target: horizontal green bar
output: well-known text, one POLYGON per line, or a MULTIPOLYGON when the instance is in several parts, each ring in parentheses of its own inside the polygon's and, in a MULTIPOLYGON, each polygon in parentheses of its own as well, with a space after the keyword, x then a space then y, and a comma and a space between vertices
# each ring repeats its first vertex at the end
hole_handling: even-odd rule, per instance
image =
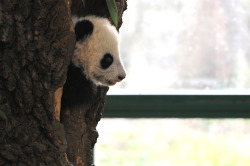
POLYGON ((106 103, 104 109, 103 117, 106 118, 250 118, 250 95, 110 95, 106 97, 106 103))

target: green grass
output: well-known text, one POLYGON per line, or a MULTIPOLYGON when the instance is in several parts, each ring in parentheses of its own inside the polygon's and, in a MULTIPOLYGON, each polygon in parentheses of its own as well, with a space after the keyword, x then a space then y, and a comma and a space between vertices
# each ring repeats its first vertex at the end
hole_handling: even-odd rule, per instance
POLYGON ((239 119, 235 120, 223 120, 189 119, 182 120, 174 119, 160 119, 138 120, 110 119, 108 120, 102 120, 98 127, 98 129, 100 136, 97 143, 95 152, 96 156, 96 165, 105 166, 190 166, 246 166, 250 165, 250 124, 248 120, 239 119))

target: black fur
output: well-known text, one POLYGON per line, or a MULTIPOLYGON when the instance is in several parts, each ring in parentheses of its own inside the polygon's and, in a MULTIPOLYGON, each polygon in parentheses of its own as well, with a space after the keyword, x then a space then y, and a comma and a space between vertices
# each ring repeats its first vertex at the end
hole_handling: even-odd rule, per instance
POLYGON ((76 67, 71 63, 69 67, 68 68, 67 79, 65 84, 63 88, 63 92, 61 101, 61 105, 62 109, 66 109, 71 107, 74 106, 78 106, 82 104, 91 101, 89 100, 94 100, 96 95, 98 95, 97 93, 98 89, 94 83, 86 78, 81 69, 76 67))
POLYGON ((83 40, 88 36, 92 34, 93 32, 94 27, 92 23, 93 22, 91 22, 88 20, 83 20, 78 22, 77 22, 75 26, 76 41, 83 40))

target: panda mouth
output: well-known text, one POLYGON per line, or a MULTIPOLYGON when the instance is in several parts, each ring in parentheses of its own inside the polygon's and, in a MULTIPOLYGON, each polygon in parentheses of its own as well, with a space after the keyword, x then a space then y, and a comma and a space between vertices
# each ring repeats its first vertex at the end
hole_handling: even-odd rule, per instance
POLYGON ((107 83, 111 86, 115 85, 117 82, 113 82, 109 80, 107 80, 107 83))
POLYGON ((116 81, 112 81, 107 79, 105 79, 105 77, 97 75, 94 75, 94 79, 101 84, 107 86, 112 86, 116 84, 117 82, 116 81))

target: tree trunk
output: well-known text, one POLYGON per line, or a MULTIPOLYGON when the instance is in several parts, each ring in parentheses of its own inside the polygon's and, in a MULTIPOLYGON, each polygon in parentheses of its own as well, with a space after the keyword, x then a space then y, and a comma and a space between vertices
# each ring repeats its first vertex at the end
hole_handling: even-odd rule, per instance
POLYGON ((73 54, 75 37, 72 25, 69 7, 66 1, 51 0, 45 1, 32 1, 28 0, 16 1, 10 1, 4 0, 0 2, 0 100, 0 109, 1 113, 7 116, 5 120, 2 116, 0 123, 0 165, 69 165, 65 158, 66 146, 66 140, 63 125, 53 117, 55 106, 54 97, 56 90, 64 84, 66 77, 67 67, 73 54))
MULTIPOLYGON (((103 110, 107 87, 86 86, 90 100, 84 103, 82 109, 68 110, 63 110, 60 116, 60 109, 62 89, 66 79, 67 69, 73 53, 75 42, 75 38, 73 26, 71 20, 71 13, 75 15, 84 16, 90 14, 106 17, 110 16, 106 6, 106 1, 85 0, 85 6, 82 5, 82 0, 73 0, 71 11, 69 8, 70 3, 69 0, 61 1, 56 0, 38 1, 25 0, 19 1, 12 1, 2 0, 0 3, 0 165, 66 165, 70 165, 67 159, 75 165, 82 165, 89 166, 93 164, 92 154, 98 135, 96 130, 96 126, 101 117, 103 110), (61 124, 58 118, 61 117, 61 124)), ((118 0, 117 3, 120 19, 117 27, 121 27, 121 17, 123 12, 126 8, 126 0, 118 0)))

